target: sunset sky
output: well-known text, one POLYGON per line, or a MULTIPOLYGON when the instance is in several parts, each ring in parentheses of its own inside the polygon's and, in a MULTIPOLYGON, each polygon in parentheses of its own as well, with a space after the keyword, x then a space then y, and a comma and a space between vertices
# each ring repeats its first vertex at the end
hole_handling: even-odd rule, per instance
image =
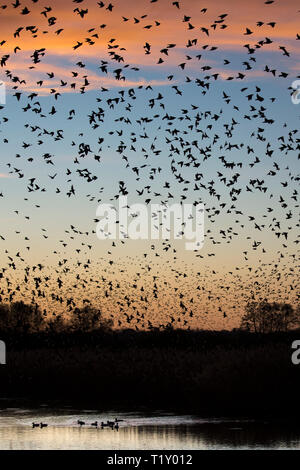
POLYGON ((86 298, 126 326, 131 314, 130 327, 147 328, 149 320, 155 324, 166 324, 173 316, 175 325, 211 328, 231 328, 238 325, 245 301, 262 297, 295 303, 298 295, 297 276, 299 256, 299 105, 291 103, 292 83, 299 78, 299 3, 293 0, 268 2, 257 0, 246 2, 216 0, 212 2, 156 0, 102 2, 86 0, 79 2, 34 2, 27 0, 16 7, 10 2, 0 4, 0 79, 5 82, 7 94, 0 111, 1 160, 0 165, 0 250, 2 273, 0 288, 2 301, 24 298, 41 303, 50 314, 57 308, 65 310, 67 298, 79 305, 86 298), (125 184, 129 203, 203 203, 205 207, 205 241, 203 249, 192 253, 184 249, 184 241, 114 241, 101 241, 95 236, 98 203, 117 203, 121 180, 125 184), (62 301, 53 300, 53 294, 62 297, 62 301), (87 155, 82 151, 88 145, 87 155))

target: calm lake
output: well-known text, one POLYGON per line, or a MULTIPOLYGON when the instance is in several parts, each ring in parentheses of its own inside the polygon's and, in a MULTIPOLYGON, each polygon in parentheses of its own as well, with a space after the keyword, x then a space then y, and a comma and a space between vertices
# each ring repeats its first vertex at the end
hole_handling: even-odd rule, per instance
POLYGON ((94 410, 77 411, 72 409, 55 410, 45 407, 33 410, 16 408, 8 408, 0 410, 0 450, 30 449, 34 450, 53 449, 93 449, 114 450, 143 449, 147 450, 156 449, 176 450, 195 449, 300 449, 300 427, 270 423, 266 421, 215 419, 205 419, 191 415, 176 415, 168 413, 158 412, 149 414, 143 413, 98 412, 94 410), (113 420, 119 418, 119 429, 101 428, 101 421, 113 420), (39 423, 47 423, 47 428, 32 427, 32 422, 39 423), (86 424, 81 427, 77 424, 77 420, 83 420, 86 424), (100 424, 99 428, 92 427, 91 423, 96 421, 100 424))

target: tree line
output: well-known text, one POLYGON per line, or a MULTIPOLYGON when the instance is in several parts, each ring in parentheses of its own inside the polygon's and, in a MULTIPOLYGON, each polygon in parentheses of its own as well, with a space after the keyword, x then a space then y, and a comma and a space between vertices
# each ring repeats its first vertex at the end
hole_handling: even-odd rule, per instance
POLYGON ((54 313, 50 319, 43 313, 37 304, 28 304, 22 301, 18 301, 10 304, 6 304, 0 303, 0 332, 6 333, 27 334, 42 332, 60 333, 67 332, 81 332, 85 333, 101 329, 103 330, 111 328, 113 324, 112 320, 107 319, 103 317, 101 310, 88 306, 81 308, 76 308, 67 316, 54 313))
MULTIPOLYGON (((75 308, 71 313, 66 316, 54 313, 50 319, 41 310, 37 304, 28 304, 22 301, 18 301, 10 304, 0 303, 0 333, 23 334, 28 334, 42 332, 56 333, 75 332, 87 333, 99 330, 106 331, 112 329, 113 325, 113 321, 103 317, 101 310, 90 306, 85 306, 81 308, 75 308)), ((247 303, 245 307, 245 312, 241 319, 240 330, 263 334, 278 332, 285 332, 300 327, 300 307, 294 308, 290 303, 270 302, 266 300, 257 302, 252 301, 247 303)))

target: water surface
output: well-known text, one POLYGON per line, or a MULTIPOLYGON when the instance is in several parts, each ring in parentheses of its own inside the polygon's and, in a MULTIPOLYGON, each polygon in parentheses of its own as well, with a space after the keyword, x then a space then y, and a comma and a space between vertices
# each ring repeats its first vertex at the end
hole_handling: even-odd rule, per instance
POLYGON ((136 412, 129 413, 111 412, 99 412, 95 410, 76 411, 71 409, 57 410, 50 409, 46 406, 34 410, 15 408, 7 408, 0 411, 0 450, 24 450, 28 449, 37 450, 81 449, 118 450, 148 450, 155 449, 178 450, 233 449, 300 449, 300 427, 246 419, 233 420, 219 418, 215 419, 206 419, 192 415, 181 415, 159 412, 149 414, 136 412), (123 420, 119 425, 119 429, 101 428, 96 429, 91 426, 91 422, 113 420, 116 417, 123 420), (49 424, 44 428, 32 428, 32 422, 49 424), (85 426, 80 427, 77 423, 78 419, 86 422, 85 426))

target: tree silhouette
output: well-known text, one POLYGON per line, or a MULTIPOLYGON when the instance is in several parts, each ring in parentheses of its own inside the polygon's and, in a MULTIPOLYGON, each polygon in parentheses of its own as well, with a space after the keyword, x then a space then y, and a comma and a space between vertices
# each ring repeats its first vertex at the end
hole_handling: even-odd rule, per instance
POLYGON ((51 318, 45 318, 37 304, 27 304, 22 301, 18 301, 10 304, 0 304, 0 333, 28 334, 41 332, 45 332, 58 334, 72 332, 79 332, 86 333, 101 329, 106 330, 111 328, 113 324, 112 320, 103 317, 101 310, 88 306, 81 308, 76 307, 70 316, 61 314, 58 314, 51 318))
POLYGON ((18 301, 10 304, 11 305, 0 304, 0 330, 3 332, 13 332, 26 334, 36 332, 41 330, 44 326, 44 320, 40 309, 37 304, 26 304, 22 301, 18 301))
POLYGON ((106 329, 112 327, 112 321, 103 318, 101 310, 88 306, 86 306, 82 308, 75 308, 72 313, 72 316, 70 320, 70 326, 72 331, 90 332, 99 329, 106 329))
POLYGON ((270 303, 266 301, 260 302, 248 302, 245 309, 246 311, 241 321, 241 329, 244 329, 258 333, 266 333, 287 331, 300 325, 300 313, 299 309, 294 309, 289 303, 280 303, 276 302, 270 303))

